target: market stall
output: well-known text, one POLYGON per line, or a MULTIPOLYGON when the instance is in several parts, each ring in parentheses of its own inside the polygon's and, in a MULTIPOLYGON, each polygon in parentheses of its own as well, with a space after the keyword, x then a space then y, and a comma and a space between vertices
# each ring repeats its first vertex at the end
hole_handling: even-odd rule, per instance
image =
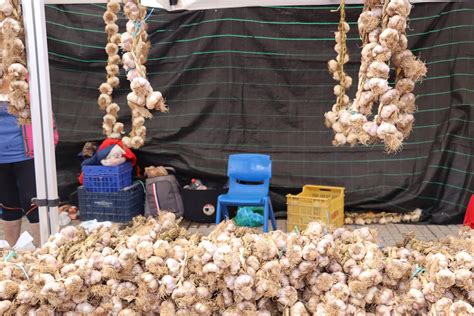
MULTIPOLYGON (((53 128, 52 101, 44 3, 61 4, 60 0, 23 0, 23 15, 26 34, 32 120, 35 133, 36 168, 38 196, 35 202, 40 208, 42 247, 33 251, 5 252, 0 277, 0 314, 45 314, 54 313, 103 315, 107 314, 128 315, 156 314, 167 315, 276 315, 307 315, 311 313, 326 315, 442 314, 465 315, 474 314, 474 263, 474 237, 472 229, 461 229, 458 236, 430 242, 419 240, 409 235, 395 247, 382 247, 376 243, 377 232, 366 227, 354 230, 338 227, 344 223, 344 188, 306 186, 298 196, 288 195, 289 213, 305 220, 288 223, 288 233, 278 230, 263 234, 251 228, 237 226, 236 221, 226 220, 207 236, 191 233, 182 227, 176 215, 160 208, 155 188, 149 200, 156 207, 157 217, 136 217, 129 223, 79 227, 69 226, 59 232, 57 187, 53 128), (308 209, 318 211, 325 225, 307 217, 308 209), (310 201, 310 206, 298 203, 305 199, 310 201)), ((426 76, 427 67, 410 46, 407 31, 411 7, 408 1, 392 0, 381 3, 377 0, 366 1, 356 23, 346 21, 345 5, 356 1, 326 1, 327 5, 341 4, 333 14, 339 18, 331 23, 335 37, 328 40, 335 49, 331 56, 319 56, 317 62, 326 64, 327 57, 329 73, 337 83, 329 86, 335 100, 326 100, 319 119, 325 119, 333 147, 365 145, 390 154, 400 152, 412 130, 415 108, 415 85, 426 76), (351 53, 349 31, 356 24, 362 40, 360 67, 353 69, 348 66, 351 53)), ((162 94, 149 82, 149 37, 164 30, 150 31, 145 25, 153 12, 142 5, 170 10, 197 10, 236 7, 229 2, 182 1, 177 3, 157 0, 129 1, 122 7, 121 1, 75 1, 66 3, 107 3, 101 14, 105 27, 106 66, 95 92, 101 115, 102 132, 107 138, 96 151, 119 150, 118 156, 101 153, 100 158, 93 157, 101 168, 122 158, 120 166, 130 175, 136 158, 131 149, 138 150, 144 146, 148 130, 145 125, 153 116, 153 111, 167 112, 166 92, 162 94), (114 102, 120 80, 126 82, 127 125, 122 123, 118 103, 114 102), (123 8, 125 30, 120 32, 119 14, 123 8), (120 75, 120 67, 124 67, 125 75, 120 75)), ((422 211, 416 210, 402 215, 382 214, 359 218, 352 212, 345 222, 356 224, 419 221, 422 211)), ((95 191, 97 183, 87 187, 87 165, 82 165, 84 187, 98 197, 131 186, 131 178, 124 184, 112 183, 95 191)), ((304 0, 259 2, 258 6, 307 5, 324 3, 304 0)), ((169 175, 170 168, 146 169, 148 177, 169 175)), ((193 181, 191 185, 197 189, 205 185, 193 181)), ((140 184, 135 184, 142 198, 143 194, 140 184)), ((252 6, 250 2, 241 2, 239 6, 252 6)), ((305 61, 308 56, 301 54, 297 58, 305 61)), ((132 198, 119 202, 127 204, 132 198)))

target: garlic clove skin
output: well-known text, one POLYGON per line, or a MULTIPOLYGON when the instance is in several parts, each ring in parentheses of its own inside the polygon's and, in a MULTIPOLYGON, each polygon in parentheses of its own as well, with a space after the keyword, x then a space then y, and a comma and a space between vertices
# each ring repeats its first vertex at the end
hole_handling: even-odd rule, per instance
POLYGON ((0 303, 0 314, 4 314, 5 313, 9 310, 12 305, 12 302, 8 300, 1 300, 0 303))

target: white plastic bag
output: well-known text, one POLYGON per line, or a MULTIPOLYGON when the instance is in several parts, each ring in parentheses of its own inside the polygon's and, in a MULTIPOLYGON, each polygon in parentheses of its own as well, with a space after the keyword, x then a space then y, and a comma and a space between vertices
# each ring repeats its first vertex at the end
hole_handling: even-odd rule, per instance
POLYGON ((91 221, 86 221, 81 223, 80 226, 84 228, 86 231, 90 232, 102 226, 106 227, 110 227, 112 226, 112 222, 108 221, 103 222, 99 222, 96 220, 89 220, 91 221))
POLYGON ((68 225, 71 221, 71 220, 68 213, 66 212, 61 212, 59 215, 59 222, 60 226, 64 226, 68 225))
MULTIPOLYGON (((33 243, 33 237, 26 231, 25 230, 20 236, 18 240, 12 249, 16 251, 31 251, 35 249, 35 247, 33 243)), ((9 248, 11 247, 7 241, 5 240, 0 240, 0 248, 9 248)))

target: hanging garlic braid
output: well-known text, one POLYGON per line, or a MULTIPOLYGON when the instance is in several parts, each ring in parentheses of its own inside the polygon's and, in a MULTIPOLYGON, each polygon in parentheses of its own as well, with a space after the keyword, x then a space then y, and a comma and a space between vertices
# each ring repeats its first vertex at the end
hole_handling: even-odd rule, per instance
POLYGON ((20 1, 18 0, 8 0, 3 2, 0 7, 1 37, 2 46, 1 59, 2 64, 1 71, 1 75, 7 77, 10 83, 8 98, 9 100, 9 113, 17 117, 19 124, 31 124, 31 116, 30 105, 28 101, 29 86, 27 82, 28 72, 26 65, 26 55, 24 41, 24 32, 20 1))
POLYGON ((106 50, 109 57, 106 69, 108 75, 107 82, 100 85, 101 94, 98 101, 100 107, 108 112, 104 117, 103 129, 107 137, 120 138, 123 131, 123 124, 117 122, 117 113, 120 109, 118 105, 112 102, 112 96, 113 88, 119 85, 118 75, 119 71, 118 65, 121 61, 124 68, 127 73, 127 78, 130 82, 131 91, 127 96, 127 102, 132 112, 132 130, 128 136, 122 138, 124 145, 137 149, 144 145, 146 134, 145 120, 153 117, 149 110, 157 110, 163 112, 169 111, 160 92, 154 91, 146 77, 146 69, 145 64, 149 55, 150 44, 146 30, 146 18, 147 12, 146 7, 142 6, 138 0, 123 0, 123 11, 129 20, 126 26, 126 32, 118 35, 118 27, 115 23, 121 6, 119 0, 108 0, 107 10, 104 15, 108 37, 108 42, 106 50), (124 52, 121 60, 118 54, 119 45, 124 52))
POLYGON ((346 43, 346 35, 348 31, 348 25, 345 20, 345 1, 341 0, 341 17, 339 30, 336 34, 336 50, 338 57, 328 63, 329 71, 333 74, 333 78, 341 82, 334 88, 334 92, 337 97, 337 102, 331 111, 325 114, 326 125, 334 130, 335 134, 334 145, 343 145, 347 143, 354 145, 358 143, 366 145, 380 141, 384 142, 386 152, 391 153, 400 150, 403 140, 410 134, 414 119, 412 114, 415 110, 415 97, 412 92, 416 82, 421 80, 427 73, 425 64, 415 57, 411 51, 406 48, 408 43, 406 35, 407 22, 411 9, 410 0, 365 0, 364 8, 358 20, 359 33, 363 43, 358 89, 355 98, 351 103, 345 91, 350 85, 346 80, 343 65, 348 61, 346 43), (390 63, 396 67, 396 78, 395 87, 391 87, 388 82, 390 71, 390 63), (371 120, 372 108, 378 102, 377 113, 371 120))
POLYGON ((105 48, 108 58, 108 62, 106 67, 107 77, 106 82, 102 83, 99 88, 101 93, 98 99, 99 108, 106 111, 103 120, 103 133, 110 138, 121 138, 121 134, 123 130, 123 124, 117 121, 120 108, 117 103, 112 103, 112 99, 113 89, 119 86, 120 82, 118 77, 119 71, 119 64, 121 63, 121 59, 118 54, 120 41, 119 27, 116 23, 118 17, 117 16, 121 9, 120 0, 110 0, 107 5, 107 9, 103 16, 104 21, 106 25, 105 30, 107 34, 108 42, 105 48))

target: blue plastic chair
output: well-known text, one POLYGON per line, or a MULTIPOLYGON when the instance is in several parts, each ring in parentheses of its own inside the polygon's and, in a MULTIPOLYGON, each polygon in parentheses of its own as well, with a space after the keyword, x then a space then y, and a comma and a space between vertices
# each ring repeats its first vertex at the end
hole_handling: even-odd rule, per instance
POLYGON ((274 231, 276 228, 276 222, 269 194, 269 185, 272 174, 270 156, 259 154, 236 154, 229 156, 228 166, 229 190, 227 194, 220 195, 218 198, 216 218, 216 224, 220 223, 223 215, 227 218, 229 218, 228 206, 264 206, 264 226, 263 231, 268 233, 268 221, 271 220, 274 231))

